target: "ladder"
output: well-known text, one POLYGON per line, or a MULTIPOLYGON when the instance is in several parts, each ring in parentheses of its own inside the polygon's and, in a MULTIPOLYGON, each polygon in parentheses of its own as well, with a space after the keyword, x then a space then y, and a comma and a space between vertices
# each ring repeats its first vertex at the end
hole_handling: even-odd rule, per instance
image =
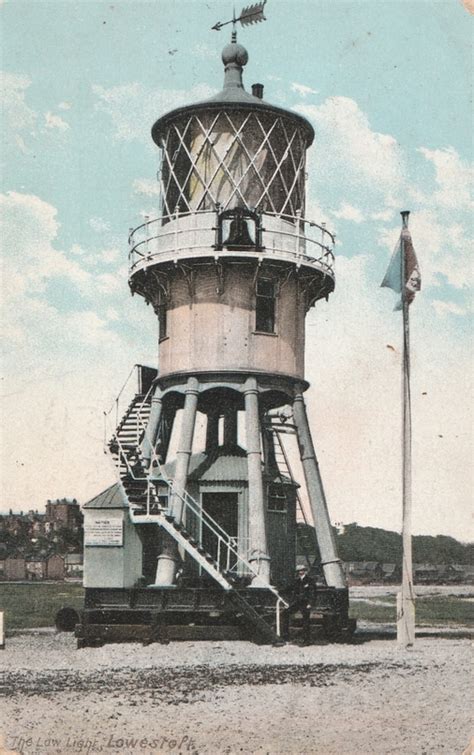
POLYGON ((145 433, 150 412, 152 387, 146 395, 136 394, 107 446, 113 460, 119 483, 128 502, 131 521, 137 524, 157 524, 172 537, 177 544, 228 593, 241 614, 245 615, 253 625, 264 642, 275 642, 280 634, 280 609, 289 605, 273 586, 263 583, 258 586, 269 591, 275 599, 275 628, 259 614, 257 610, 236 590, 233 582, 234 574, 221 566, 222 562, 230 564, 237 573, 250 575, 258 578, 258 571, 239 551, 235 540, 207 512, 203 511, 199 503, 186 492, 178 494, 183 504, 183 516, 180 522, 160 499, 157 489, 158 482, 167 484, 169 501, 173 493, 173 482, 166 478, 159 459, 153 448, 150 467, 145 464, 141 449, 141 442, 145 433), (217 552, 215 556, 207 552, 202 546, 204 532, 210 533, 217 546, 217 552), (196 537, 187 523, 194 521, 198 523, 200 535, 196 537))

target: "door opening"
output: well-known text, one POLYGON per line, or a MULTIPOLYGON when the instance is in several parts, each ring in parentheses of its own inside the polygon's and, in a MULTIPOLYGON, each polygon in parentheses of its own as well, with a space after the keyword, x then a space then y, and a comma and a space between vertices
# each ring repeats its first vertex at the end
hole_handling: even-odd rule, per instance
MULTIPOLYGON (((226 532, 229 537, 233 538, 237 547, 238 529, 238 493, 228 492, 217 493, 202 493, 202 505, 203 511, 209 515, 226 532)), ((220 568, 227 571, 235 568, 236 564, 235 556, 219 541, 219 537, 209 527, 205 526, 202 533, 202 543, 204 548, 219 564, 220 568)))

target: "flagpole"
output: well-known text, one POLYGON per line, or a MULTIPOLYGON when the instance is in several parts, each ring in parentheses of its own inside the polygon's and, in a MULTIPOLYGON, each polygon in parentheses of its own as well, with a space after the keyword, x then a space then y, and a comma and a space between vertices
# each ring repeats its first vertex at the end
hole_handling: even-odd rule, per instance
POLYGON ((406 288, 406 262, 405 233, 408 226, 409 212, 405 210, 402 214, 403 225, 401 237, 401 266, 403 329, 402 388, 402 550, 402 580, 401 591, 397 596, 397 643, 404 647, 410 647, 414 644, 415 634, 415 608, 412 571, 412 540, 411 525, 412 503, 412 438, 411 415, 410 372, 410 340, 409 317, 409 299, 406 288))

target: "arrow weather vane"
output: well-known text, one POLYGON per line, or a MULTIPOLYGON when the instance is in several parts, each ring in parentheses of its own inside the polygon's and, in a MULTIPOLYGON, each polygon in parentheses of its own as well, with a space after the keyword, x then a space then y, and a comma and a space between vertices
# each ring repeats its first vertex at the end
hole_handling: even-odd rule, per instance
POLYGON ((257 3, 243 8, 239 17, 235 18, 235 9, 232 19, 226 22, 217 22, 211 29, 219 31, 222 27, 231 23, 235 26, 236 23, 240 21, 241 26, 246 26, 266 20, 264 13, 264 7, 267 1, 268 0, 263 0, 263 2, 257 3))

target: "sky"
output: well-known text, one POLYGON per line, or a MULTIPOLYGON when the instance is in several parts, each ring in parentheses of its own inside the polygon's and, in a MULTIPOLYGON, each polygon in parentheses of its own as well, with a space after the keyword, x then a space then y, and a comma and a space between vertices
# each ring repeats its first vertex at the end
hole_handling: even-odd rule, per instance
MULTIPOLYGON (((319 302, 307 317, 306 377, 312 385, 307 395, 311 424, 333 522, 353 522, 400 531, 401 525, 401 315, 394 311, 394 293, 379 287, 400 231, 400 210, 411 209, 410 228, 421 268, 422 288, 411 307, 413 426, 413 533, 448 534, 465 541, 472 539, 472 456, 471 185, 471 14, 459 0, 267 0, 266 22, 239 31, 239 40, 250 52, 243 79, 248 90, 254 81, 264 83, 266 101, 302 113, 314 125, 316 139, 308 154, 307 217, 336 231, 336 289, 327 302, 319 302)), ((152 123, 169 109, 204 99, 222 88, 221 48, 228 42, 231 26, 216 33, 211 26, 232 16, 232 3, 222 0, 144 0, 101 2, 86 0, 0 0, 2 91, 2 158, 1 233, 3 251, 2 444, 1 510, 42 509, 48 498, 71 496, 84 503, 114 481, 112 466, 103 452, 103 411, 109 408, 134 363, 157 363, 157 323, 141 297, 130 297, 127 284, 127 232, 147 215, 158 215, 158 150, 149 136, 152 123)))

